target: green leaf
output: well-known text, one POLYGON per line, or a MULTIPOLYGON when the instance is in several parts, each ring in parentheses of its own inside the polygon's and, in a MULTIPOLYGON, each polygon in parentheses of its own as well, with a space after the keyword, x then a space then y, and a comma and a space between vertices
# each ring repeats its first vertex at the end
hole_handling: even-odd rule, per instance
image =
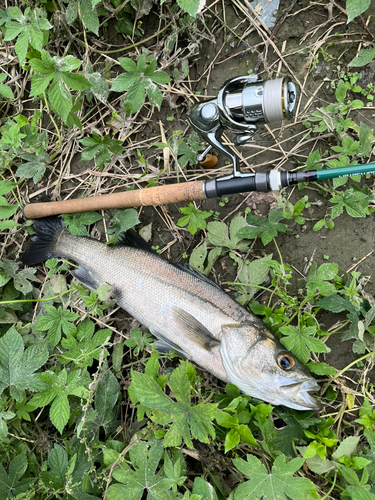
POLYGON ((194 17, 195 17, 198 11, 199 4, 199 0, 177 0, 177 4, 186 12, 190 15, 194 17))
POLYGON ((27 31, 22 31, 18 37, 14 48, 20 62, 21 63, 25 60, 27 52, 29 40, 29 37, 27 31))
POLYGON ((70 89, 80 91, 78 90, 83 90, 91 86, 90 82, 82 75, 74 73, 70 73, 66 72, 61 74, 62 81, 67 85, 70 89))
POLYGON ((72 98, 68 90, 65 86, 62 78, 54 78, 48 91, 48 96, 51 102, 52 107, 53 107, 57 114, 61 117, 64 122, 66 121, 71 110, 73 105, 72 98))
POLYGON ((89 390, 83 385, 87 382, 83 372, 80 370, 74 370, 67 373, 65 368, 57 375, 49 370, 38 375, 41 381, 50 386, 35 395, 28 403, 37 407, 42 407, 46 406, 52 402, 50 410, 50 415, 51 421, 61 434, 64 427, 68 421, 70 416, 70 410, 67 396, 72 395, 84 398, 89 398, 89 390))
POLYGON ((140 222, 138 218, 138 212, 134 209, 120 209, 115 211, 113 216, 111 220, 112 224, 107 230, 107 234, 111 236, 108 243, 111 244, 116 242, 119 235, 123 232, 125 232, 132 228, 140 222))
POLYGON ((52 423, 62 435, 63 430, 69 419, 70 413, 70 409, 68 400, 67 395, 63 393, 64 394, 57 395, 52 404, 50 410, 50 418, 52 423))
POLYGON ((124 106, 127 114, 128 115, 135 113, 141 109, 144 103, 145 97, 145 88, 143 78, 137 79, 127 92, 125 96, 124 102, 124 106))
POLYGON ((316 326, 308 327, 304 326, 300 328, 289 325, 287 326, 280 327, 280 332, 285 336, 281 338, 281 343, 297 357, 302 363, 306 363, 310 359, 311 351, 316 353, 329 352, 331 351, 319 338, 312 337, 316 331, 316 326))
POLYGON ((62 339, 61 344, 64 349, 66 349, 59 357, 60 360, 64 365, 71 362, 84 369, 92 366, 94 359, 99 361, 104 345, 108 343, 111 337, 112 332, 108 329, 100 330, 94 334, 94 323, 88 318, 78 324, 76 335, 73 333, 68 335, 67 338, 62 339))
POLYGON ((240 440, 240 435, 236 428, 232 428, 226 435, 224 445, 225 443, 225 453, 234 448, 239 444, 240 440))
POLYGON ((375 59, 375 47, 374 47, 370 49, 361 49, 356 57, 352 59, 348 65, 348 67, 361 67, 366 65, 372 62, 373 59, 375 59))
POLYGON ((283 232, 292 231, 284 224, 279 222, 283 217, 283 210, 281 209, 271 210, 268 219, 264 217, 260 217, 250 214, 247 217, 248 226, 243 227, 237 234, 238 237, 248 239, 252 239, 260 235, 263 245, 267 245, 271 241, 273 237, 276 237, 278 232, 283 232))
POLYGON ((246 500, 250 499, 257 500, 267 498, 267 500, 301 500, 302 497, 306 500, 314 500, 319 498, 316 487, 309 479, 292 476, 302 467, 304 460, 301 458, 295 458, 288 462, 284 455, 277 456, 270 474, 263 464, 254 455, 247 455, 247 459, 246 463, 243 459, 234 459, 233 462, 236 468, 250 480, 239 485, 234 491, 234 500, 246 500))
POLYGON ((254 260, 250 262, 248 261, 244 262, 237 278, 238 284, 235 285, 244 293, 244 299, 247 303, 254 295, 258 290, 257 285, 263 284, 266 280, 268 276, 269 272, 269 267, 266 263, 272 259, 272 255, 267 255, 259 259, 254 260), (254 286, 249 286, 243 287, 242 284, 250 284, 254 286))
POLYGON ((97 72, 92 73, 88 72, 87 79, 91 86, 87 91, 86 95, 91 103, 91 95, 94 95, 98 100, 104 104, 106 104, 109 93, 109 87, 108 83, 104 77, 101 74, 97 72))
POLYGON ((26 453, 21 453, 13 458, 9 465, 8 475, 0 462, 0 497, 5 499, 14 497, 20 495, 29 491, 30 487, 37 479, 28 477, 29 478, 20 479, 26 471, 28 464, 26 456, 26 453))
POLYGON ((66 336, 76 331, 76 326, 72 323, 79 318, 78 314, 65 309, 60 306, 56 309, 54 306, 46 305, 46 315, 39 318, 36 327, 38 331, 47 331, 47 337, 52 347, 55 347, 61 339, 62 331, 66 336))
POLYGON ((205 219, 211 216, 213 214, 210 212, 208 212, 197 209, 192 203, 189 203, 189 206, 180 208, 180 212, 186 215, 180 218, 177 223, 178 226, 181 227, 188 225, 188 231, 194 235, 198 229, 206 229, 206 224, 205 219))
POLYGON ((329 281, 334 279, 338 272, 338 268, 337 264, 331 263, 323 263, 318 269, 316 263, 314 263, 311 268, 306 283, 307 293, 309 297, 313 297, 317 290, 320 295, 325 296, 332 295, 336 290, 334 284, 329 282, 329 281))
POLYGON ((163 392, 159 385, 154 379, 147 375, 136 372, 132 372, 132 380, 131 389, 137 397, 139 402, 147 408, 153 410, 153 415, 152 420, 156 423, 163 425, 172 423, 164 438, 164 447, 180 446, 182 438, 189 448, 193 448, 193 444, 191 436, 205 443, 209 442, 208 435, 215 436, 214 428, 211 423, 217 413, 216 405, 203 403, 196 405, 190 404, 190 387, 187 375, 187 368, 188 364, 184 362, 174 371, 176 372, 171 379, 171 384, 176 392, 177 403, 174 401, 163 392))
POLYGON ((351 457, 356 451, 360 440, 360 436, 349 436, 344 439, 337 448, 332 455, 332 459, 337 460, 342 457, 345 456, 351 457))
POLYGON ((9 86, 1 84, 0 87, 0 94, 4 97, 8 99, 13 99, 14 97, 13 92, 9 86))
POLYGON ((113 471, 113 477, 121 484, 111 484, 108 490, 108 500, 118 500, 126 498, 128 500, 140 500, 145 492, 147 493, 147 498, 152 499, 163 498, 167 500, 175 497, 171 492, 166 490, 164 480, 165 475, 162 467, 156 474, 156 470, 163 455, 163 446, 161 441, 154 440, 151 444, 142 441, 137 445, 132 447, 129 452, 131 467, 125 462, 121 462, 119 467, 116 467, 113 471))
MULTIPOLYGON (((137 65, 128 58, 120 58, 120 63, 126 73, 117 76, 113 82, 111 90, 119 92, 127 91, 124 101, 124 105, 127 115, 134 113, 140 110, 144 103, 145 99, 145 93, 147 93, 151 104, 155 105, 159 108, 162 101, 162 95, 160 89, 155 85, 168 83, 170 80, 169 76, 163 71, 155 71, 157 61, 153 58, 148 66, 146 66, 146 59, 143 54, 139 57, 137 65)), ((136 9, 138 17, 140 17, 139 9, 136 9)))
POLYGON ((21 336, 12 326, 5 335, 0 340, 0 392, 3 392, 6 387, 9 387, 10 394, 16 401, 21 402, 25 395, 25 388, 36 392, 44 387, 35 373, 39 368, 45 364, 48 358, 48 352, 46 346, 40 344, 31 346, 24 351, 24 344, 21 336))
POLYGON ((155 380, 145 374, 138 373, 133 371, 131 376, 132 380, 132 389, 135 393, 139 401, 147 407, 153 409, 173 411, 175 407, 173 402, 162 390, 155 380))
POLYGON ((336 294, 332 294, 324 297, 319 300, 316 305, 334 313, 339 313, 345 311, 356 312, 355 308, 350 302, 346 300, 341 296, 336 294))
POLYGON ((49 486, 53 486, 57 489, 65 487, 66 481, 66 477, 68 465, 68 457, 67 453, 64 448, 59 445, 55 443, 53 448, 48 456, 48 465, 50 469, 48 472, 41 475, 43 482, 49 486))
POLYGON ((23 164, 18 168, 15 175, 20 178, 32 178, 34 183, 37 184, 44 174, 46 169, 46 163, 43 161, 34 160, 36 161, 30 161, 23 164))
POLYGON ((205 481, 200 477, 196 477, 194 481, 194 485, 192 491, 193 495, 200 495, 200 499, 203 500, 218 500, 218 499, 217 495, 213 486, 206 481, 205 481))
POLYGON ((371 1, 372 0, 346 0, 346 8, 348 19, 347 23, 348 23, 358 16, 364 12, 370 7, 371 1))
POLYGON ((347 87, 345 82, 344 81, 340 79, 337 86, 335 93, 336 100, 340 103, 343 103, 346 96, 347 91, 347 87))
POLYGON ((335 369, 324 362, 310 362, 306 364, 306 366, 310 372, 320 376, 334 376, 336 375, 336 371, 335 369))
POLYGON ((107 370, 99 381, 94 395, 96 415, 94 422, 95 426, 103 426, 106 432, 110 423, 113 421, 116 416, 113 410, 116 404, 120 394, 120 387, 116 377, 110 370, 107 370))
POLYGON ((351 499, 354 500, 375 500, 375 494, 371 493, 371 492, 364 489, 356 486, 351 485, 347 487, 345 491, 349 494, 351 499))
POLYGON ((72 214, 67 214, 63 215, 64 222, 67 228, 71 234, 78 236, 88 236, 88 232, 86 226, 93 224, 98 221, 103 219, 103 216, 95 212, 84 212, 80 213, 72 214))
POLYGON ((94 9, 91 0, 79 0, 81 19, 86 28, 90 31, 94 33, 98 36, 99 28, 99 20, 98 15, 95 8, 94 9))

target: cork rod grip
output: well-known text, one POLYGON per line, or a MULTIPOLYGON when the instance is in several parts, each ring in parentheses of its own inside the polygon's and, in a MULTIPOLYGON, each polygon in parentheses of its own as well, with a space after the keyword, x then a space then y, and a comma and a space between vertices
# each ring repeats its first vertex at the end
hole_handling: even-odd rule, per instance
POLYGON ((201 200, 205 199, 204 186, 204 181, 196 181, 179 184, 167 185, 149 188, 84 198, 52 202, 27 204, 23 210, 24 216, 28 219, 35 219, 54 215, 111 209, 126 208, 145 206, 155 206, 186 201, 201 200))

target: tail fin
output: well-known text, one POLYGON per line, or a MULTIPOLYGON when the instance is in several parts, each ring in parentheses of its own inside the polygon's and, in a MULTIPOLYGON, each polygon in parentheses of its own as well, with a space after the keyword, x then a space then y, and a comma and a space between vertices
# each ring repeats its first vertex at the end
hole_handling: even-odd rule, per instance
POLYGON ((31 237, 30 243, 22 257, 22 262, 27 265, 33 265, 58 256, 58 254, 53 249, 56 239, 60 233, 65 228, 63 220, 60 217, 55 216, 34 220, 33 228, 36 234, 31 237))

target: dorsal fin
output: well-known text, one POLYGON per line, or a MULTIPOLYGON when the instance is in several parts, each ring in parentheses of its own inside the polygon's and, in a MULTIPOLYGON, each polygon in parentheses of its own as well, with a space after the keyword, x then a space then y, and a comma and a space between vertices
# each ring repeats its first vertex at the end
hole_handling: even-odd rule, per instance
MULTIPOLYGON (((129 246, 149 252, 155 255, 158 255, 162 258, 156 251, 152 249, 150 245, 137 233, 133 230, 129 230, 122 233, 118 236, 117 243, 119 245, 129 246)), ((168 262, 183 271, 194 276, 199 279, 219 289, 221 289, 220 287, 206 276, 190 266, 189 264, 185 264, 185 265, 168 260, 168 262)))
POLYGON ((129 230, 120 234, 117 239, 117 245, 129 246, 135 248, 144 250, 157 255, 157 252, 151 248, 151 246, 137 233, 133 230, 129 230))
POLYGON ((176 267, 188 273, 205 282, 219 289, 222 289, 218 285, 206 276, 188 264, 183 265, 178 263, 175 263, 176 267))

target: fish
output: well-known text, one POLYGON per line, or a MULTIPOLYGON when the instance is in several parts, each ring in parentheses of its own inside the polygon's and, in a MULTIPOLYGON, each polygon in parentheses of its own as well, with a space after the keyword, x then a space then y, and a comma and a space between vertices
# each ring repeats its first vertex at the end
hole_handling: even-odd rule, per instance
POLYGON ((138 236, 121 233, 115 245, 107 245, 90 237, 75 236, 68 232, 61 218, 57 216, 34 220, 34 234, 22 258, 23 264, 34 265, 51 258, 63 257, 76 262, 79 267, 70 273, 85 286, 93 290, 106 284, 111 286, 113 298, 117 304, 147 328, 158 340, 155 344, 160 351, 173 351, 190 360, 222 381, 236 385, 243 393, 274 405, 281 405, 298 410, 318 410, 321 406, 315 395, 319 388, 317 382, 292 353, 286 350, 261 320, 224 292, 221 288, 199 272, 163 258, 149 247, 145 241, 138 236))

